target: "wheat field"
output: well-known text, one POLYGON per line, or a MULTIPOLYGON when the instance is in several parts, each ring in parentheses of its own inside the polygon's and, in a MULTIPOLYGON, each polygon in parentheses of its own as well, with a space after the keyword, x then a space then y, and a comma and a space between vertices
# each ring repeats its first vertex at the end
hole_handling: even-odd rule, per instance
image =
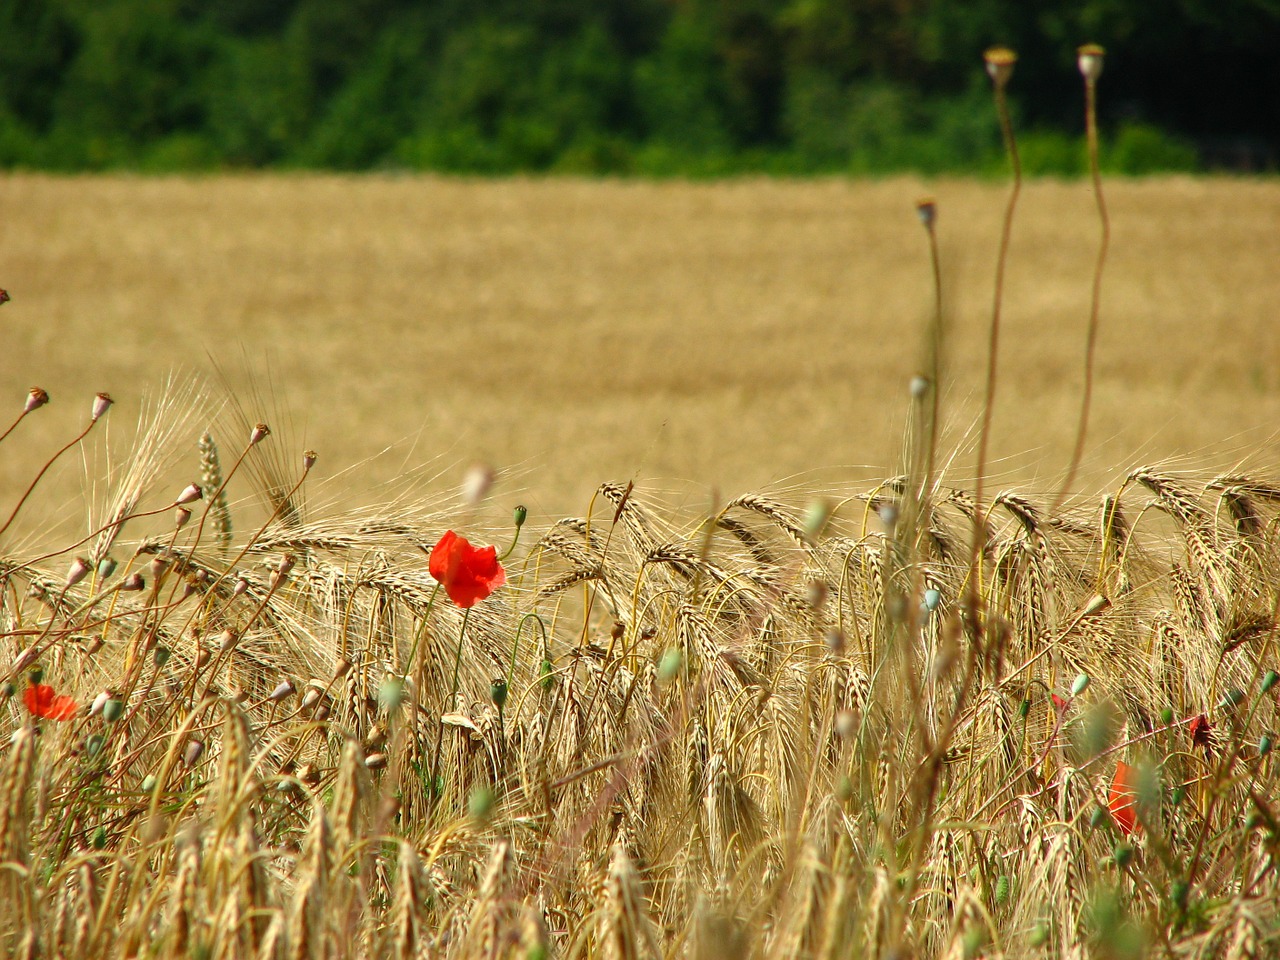
POLYGON ((1280 386, 1270 325, 1280 188, 1265 182, 1172 179, 1107 183, 1113 221, 1092 431, 1076 495, 1057 502, 1073 439, 1097 224, 1086 186, 1030 183, 1014 226, 990 469, 973 475, 992 273, 1005 186, 967 182, 670 184, 245 177, 181 180, 12 176, 2 181, 3 378, 13 399, 0 429, 0 949, 8 956, 215 958, 814 958, 1267 958, 1280 951, 1280 774, 1273 748, 1280 722, 1280 470, 1270 446, 1280 386), (945 295, 943 433, 935 449, 916 391, 933 286, 914 200, 927 192, 939 201, 945 295), (497 469, 496 485, 462 484, 477 460, 497 469))
MULTIPOLYGON (((508 495, 548 518, 578 509, 604 479, 690 482, 683 494, 699 501, 795 480, 882 474, 897 462, 910 376, 919 366, 932 297, 927 246, 912 206, 923 193, 937 196, 948 319, 945 419, 951 449, 963 449, 979 415, 996 244, 1006 190, 999 182, 947 181, 662 183, 252 176, 200 179, 68 178, 10 175, 0 179, 0 285, 8 288, 0 375, 16 403, 37 382, 56 399, 34 430, 65 431, 78 421, 75 392, 111 391, 135 418, 140 393, 158 389, 170 373, 211 378, 213 357, 237 392, 271 383, 301 443, 322 453, 322 471, 351 467, 394 445, 394 451, 334 488, 336 494, 393 477, 408 464, 430 463, 452 481, 475 459, 509 472, 508 495)), ((1270 181, 1155 179, 1107 184, 1115 235, 1104 283, 1097 394, 1081 489, 1112 483, 1130 465, 1173 456, 1225 463, 1265 447, 1280 416, 1280 338, 1274 336, 1280 187, 1270 181)), ((1015 220, 993 438, 998 470, 1048 489, 1062 476, 1075 428, 1097 223, 1087 184, 1049 182, 1028 185, 1015 220)), ((0 490, 23 483, 24 468, 8 458, 0 467, 0 490)), ((973 473, 972 444, 953 466, 961 479, 973 473)))

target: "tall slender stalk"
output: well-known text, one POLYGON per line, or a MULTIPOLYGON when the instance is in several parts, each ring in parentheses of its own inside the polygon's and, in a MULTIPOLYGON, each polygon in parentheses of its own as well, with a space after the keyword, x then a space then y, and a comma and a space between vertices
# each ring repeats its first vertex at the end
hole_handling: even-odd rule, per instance
POLYGON ((1062 487, 1051 509, 1051 513, 1055 512, 1070 493, 1083 456, 1092 399, 1096 341, 1099 324, 1102 277, 1110 242, 1110 224, 1103 191, 1100 172, 1096 108, 1096 85, 1102 71, 1104 49, 1094 43, 1078 48, 1078 66, 1084 79, 1086 100, 1086 134, 1093 191, 1101 225, 1101 237, 1093 276, 1089 320, 1086 343, 1084 381, 1080 415, 1071 461, 1062 487))

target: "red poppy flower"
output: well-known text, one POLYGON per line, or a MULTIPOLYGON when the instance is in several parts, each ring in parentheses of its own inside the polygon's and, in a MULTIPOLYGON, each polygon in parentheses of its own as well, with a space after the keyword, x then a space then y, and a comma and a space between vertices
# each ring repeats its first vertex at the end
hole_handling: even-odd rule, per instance
POLYGON ((1189 731, 1194 744, 1208 749, 1210 745, 1210 737, 1211 725, 1203 713, 1189 720, 1189 731))
POLYGON ((29 684, 24 694, 24 701, 31 714, 36 717, 58 720, 67 720, 73 718, 78 710, 78 705, 74 698, 63 695, 57 695, 51 686, 39 683, 29 684))
POLYGON ((1055 693, 1051 693, 1050 696, 1056 710, 1060 713, 1065 713, 1070 707, 1070 700, 1062 697, 1055 693))
POLYGON ((430 554, 429 569, 431 576, 441 583, 452 601, 459 607, 469 608, 487 597, 506 582, 505 572, 498 560, 494 546, 477 548, 450 530, 443 535, 430 554))
POLYGON ((1123 761, 1117 763, 1116 771, 1112 781, 1108 801, 1108 807, 1112 817, 1123 834, 1127 836, 1137 828, 1135 770, 1123 761))

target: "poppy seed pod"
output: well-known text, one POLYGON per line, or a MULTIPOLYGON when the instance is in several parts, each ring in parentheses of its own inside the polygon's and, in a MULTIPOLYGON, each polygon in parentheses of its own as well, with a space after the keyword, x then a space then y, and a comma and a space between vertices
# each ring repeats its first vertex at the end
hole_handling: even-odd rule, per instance
POLYGON ((194 767, 199 761, 204 751, 204 746, 203 742, 197 739, 192 739, 187 745, 184 750, 183 757, 184 764, 188 767, 194 767))
POLYGON ((98 694, 92 702, 89 711, 89 716, 98 716, 102 711, 104 706, 111 697, 111 693, 104 690, 98 694))
POLYGON ((270 435, 270 429, 267 424, 263 423, 256 424, 251 432, 249 443, 250 446, 254 446, 270 435))
POLYGON ((68 571, 65 587, 68 588, 75 586, 85 578, 92 568, 89 562, 83 558, 77 557, 72 562, 68 571))
POLYGON ((269 696, 268 699, 274 702, 278 702, 288 698, 296 691, 296 687, 291 680, 285 679, 279 683, 269 696))
POLYGON ((134 572, 122 581, 119 589, 122 591, 140 591, 145 589, 145 580, 140 573, 134 572))
POLYGON ((514 524, 518 530, 523 526, 527 518, 527 508, 523 504, 515 506, 513 513, 513 518, 514 524))
POLYGON ((1078 67, 1085 80, 1089 83, 1095 83, 1102 73, 1105 52, 1104 48, 1096 44, 1086 44, 1078 48, 1078 67))
POLYGON ((180 530, 185 526, 190 519, 192 515, 191 511, 182 506, 178 506, 175 510, 175 529, 180 530))
POLYGON ((50 398, 48 393, 43 389, 39 387, 32 387, 29 392, 28 397, 24 406, 24 413, 28 413, 47 404, 50 398))
POLYGON ((504 678, 500 677, 491 680, 490 695, 491 699, 499 711, 503 710, 508 694, 508 686, 504 678))
POLYGON ((184 505, 199 500, 203 497, 203 491, 201 486, 194 483, 189 483, 181 492, 175 500, 175 505, 184 505))
POLYGON ((113 697, 107 700, 103 706, 102 711, 102 715, 105 721, 109 723, 113 723, 119 720, 123 714, 124 708, 124 702, 113 697))
POLYGON ((984 52, 984 58, 987 71, 995 85, 999 88, 1003 88, 1011 77, 1017 58, 1016 52, 1004 47, 993 47, 984 52))
POLYGON ((117 563, 111 556, 107 556, 98 561, 97 568, 97 575, 102 581, 110 578, 117 568, 117 563))
POLYGON ((936 202, 932 197, 928 197, 918 200, 916 206, 917 216, 922 224, 927 230, 932 231, 936 223, 937 206, 936 202))
POLYGON ((303 455, 303 462, 304 470, 308 471, 313 467, 317 460, 318 456, 315 450, 306 450, 303 455))
POLYGON ((113 402, 112 398, 107 393, 98 393, 94 399, 91 412, 91 420, 96 421, 106 414, 113 402))

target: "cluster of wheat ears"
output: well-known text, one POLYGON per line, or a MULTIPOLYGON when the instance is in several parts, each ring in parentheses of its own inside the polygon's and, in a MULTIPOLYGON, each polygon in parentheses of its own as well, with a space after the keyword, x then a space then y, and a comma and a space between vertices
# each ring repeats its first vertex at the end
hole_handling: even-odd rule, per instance
MULTIPOLYGON (((984 490, 986 423, 973 486, 954 488, 939 469, 937 381, 943 349, 941 294, 920 375, 912 386, 902 474, 870 489, 792 498, 745 494, 698 515, 661 508, 629 484, 604 483, 584 514, 535 531, 517 507, 513 525, 460 531, 499 540, 508 583, 466 611, 441 594, 424 554, 459 517, 443 499, 402 500, 329 517, 304 502, 315 454, 284 450, 267 426, 244 421, 232 460, 203 429, 208 400, 173 389, 142 422, 138 446, 87 500, 88 534, 74 542, 0 547, 0 941, 7 956, 376 957, 1265 957, 1279 949, 1275 731, 1279 485, 1249 475, 1194 477, 1143 467, 1098 501, 984 490), (165 463, 199 438, 200 476, 185 490, 164 489, 165 463), (258 512, 228 492, 250 487, 266 506, 258 512)), ((38 483, 64 453, 91 444, 111 402, 100 394, 84 429, 41 467, 0 528, 0 543, 22 513, 41 510, 38 483)), ((987 58, 1015 172, 1001 261, 1020 181, 1003 95, 1013 57, 995 50, 987 58)), ((0 441, 11 450, 48 396, 35 389, 0 441)), ((1088 383, 1107 233, 1095 162, 1095 189, 1104 228, 1085 363, 1088 383)), ((1094 155, 1093 95, 1102 51, 1081 50, 1094 155)), ((988 389, 994 393, 999 322, 999 268, 988 389)), ((936 261, 934 204, 919 206, 936 261)))

